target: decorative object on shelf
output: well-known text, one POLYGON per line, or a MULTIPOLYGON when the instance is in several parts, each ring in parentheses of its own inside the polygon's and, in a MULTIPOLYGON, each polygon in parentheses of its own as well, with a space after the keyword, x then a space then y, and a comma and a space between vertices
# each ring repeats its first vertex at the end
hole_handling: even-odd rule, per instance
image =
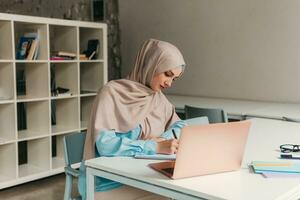
POLYGON ((97 59, 97 56, 99 52, 99 49, 100 43, 98 39, 90 39, 89 41, 88 39, 87 49, 81 53, 85 54, 86 58, 88 58, 88 60, 92 60, 97 59))

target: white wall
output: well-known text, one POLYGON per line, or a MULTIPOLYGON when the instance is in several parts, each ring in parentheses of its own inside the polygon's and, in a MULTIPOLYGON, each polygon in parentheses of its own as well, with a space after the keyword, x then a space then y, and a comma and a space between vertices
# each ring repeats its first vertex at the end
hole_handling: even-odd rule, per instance
POLYGON ((176 45, 182 52, 187 64, 187 69, 183 78, 176 83, 169 93, 232 98, 292 102, 300 102, 300 44, 300 0, 294 0, 172 0, 119 0, 122 45, 123 75, 127 74, 132 67, 137 51, 144 40, 154 38, 168 41, 176 45))

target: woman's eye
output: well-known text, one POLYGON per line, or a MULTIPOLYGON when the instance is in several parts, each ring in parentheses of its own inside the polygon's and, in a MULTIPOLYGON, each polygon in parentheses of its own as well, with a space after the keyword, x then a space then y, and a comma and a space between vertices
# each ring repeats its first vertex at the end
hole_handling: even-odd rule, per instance
POLYGON ((173 74, 169 72, 165 72, 165 76, 170 77, 174 76, 173 75, 173 74))

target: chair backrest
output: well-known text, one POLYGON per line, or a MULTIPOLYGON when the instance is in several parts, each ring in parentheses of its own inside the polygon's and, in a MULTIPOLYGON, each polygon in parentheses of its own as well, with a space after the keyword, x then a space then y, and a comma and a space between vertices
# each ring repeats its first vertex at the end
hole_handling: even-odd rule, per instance
POLYGON ((72 164, 81 162, 83 157, 84 146, 86 134, 82 132, 78 132, 80 133, 73 133, 69 135, 64 136, 64 140, 63 138, 64 144, 64 151, 65 161, 68 167, 69 166, 72 164))
POLYGON ((202 108, 186 105, 185 106, 185 113, 186 119, 197 117, 207 116, 209 121, 209 123, 217 123, 228 122, 227 114, 221 109, 209 108, 202 108))

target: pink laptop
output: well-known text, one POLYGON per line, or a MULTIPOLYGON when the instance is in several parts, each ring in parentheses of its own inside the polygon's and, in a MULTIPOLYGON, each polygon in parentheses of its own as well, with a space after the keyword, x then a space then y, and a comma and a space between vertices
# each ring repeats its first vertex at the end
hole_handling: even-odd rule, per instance
POLYGON ((246 120, 246 121, 200 125, 185 126, 182 130, 178 150, 175 161, 162 162, 149 164, 150 167, 160 172, 173 179, 175 179, 218 173, 232 171, 240 169, 243 155, 251 122, 246 120))

